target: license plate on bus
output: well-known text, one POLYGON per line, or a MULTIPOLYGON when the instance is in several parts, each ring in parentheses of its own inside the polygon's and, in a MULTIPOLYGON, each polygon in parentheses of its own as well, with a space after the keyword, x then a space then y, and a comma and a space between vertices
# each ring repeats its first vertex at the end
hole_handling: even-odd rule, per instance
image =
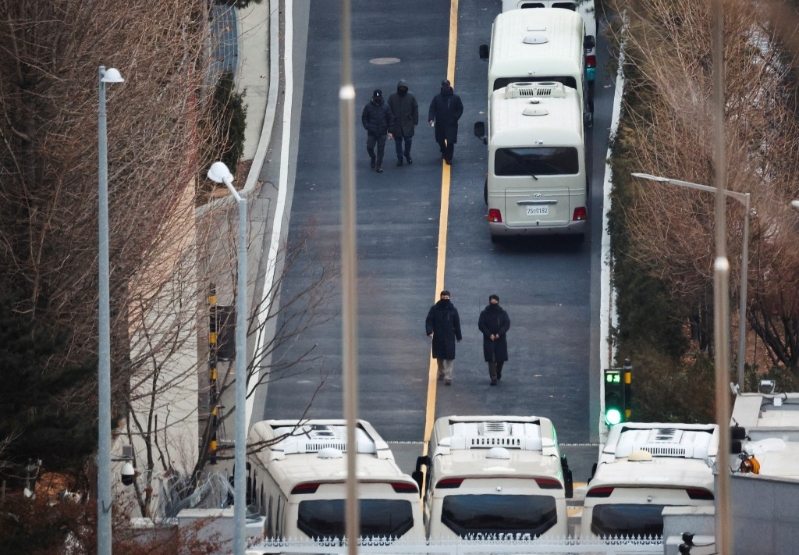
POLYGON ((527 206, 526 209, 526 216, 545 216, 549 215, 549 206, 527 206))

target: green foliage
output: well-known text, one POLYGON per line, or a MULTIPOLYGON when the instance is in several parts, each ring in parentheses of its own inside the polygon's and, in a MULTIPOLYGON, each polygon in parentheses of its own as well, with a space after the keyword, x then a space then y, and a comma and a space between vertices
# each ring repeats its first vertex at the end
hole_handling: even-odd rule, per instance
MULTIPOLYGON (((609 214, 609 232, 611 239, 613 259, 613 284, 617 292, 618 327, 614 331, 616 344, 620 352, 628 352, 646 345, 673 361, 685 354, 688 344, 682 327, 688 315, 684 307, 673 299, 664 283, 651 275, 648 268, 629 256, 630 242, 625 225, 625 211, 631 209, 635 200, 633 184, 629 175, 631 171, 629 153, 640 145, 629 144, 623 115, 616 136, 611 146, 612 152, 610 163, 613 174, 613 189, 611 193, 611 210, 609 214)), ((626 103, 635 105, 638 97, 634 92, 625 96, 626 103)))
POLYGON ((235 82, 234 75, 230 72, 224 72, 220 78, 217 84, 214 96, 214 115, 219 131, 219 143, 221 147, 221 154, 220 158, 234 174, 243 154, 246 123, 246 107, 243 101, 245 93, 235 93, 235 82))
MULTIPOLYGON (((712 404, 714 385, 712 361, 703 356, 693 361, 686 361, 684 356, 689 345, 685 330, 690 313, 683 303, 673 298, 664 282, 652 275, 649 268, 629 255, 632 246, 626 229, 625 212, 631 210, 635 202, 635 187, 630 177, 631 171, 636 171, 633 152, 647 146, 632 143, 628 117, 625 109, 612 144, 610 164, 613 177, 609 223, 613 260, 613 285, 617 293, 618 325, 613 331, 619 361, 629 357, 633 364, 633 421, 693 422, 712 422, 715 418, 712 404)), ((636 87, 635 67, 625 67, 629 86, 625 90, 625 106, 640 117, 648 111, 647 97, 650 92, 644 87, 636 87)))
POLYGON ((42 459, 46 469, 57 471, 81 467, 96 445, 95 408, 77 393, 93 381, 96 366, 91 362, 84 365, 64 368, 52 368, 49 364, 50 358, 61 351, 69 338, 67 333, 48 329, 28 316, 15 311, 13 298, 6 296, 0 298, 0 373, 3 377, 3 386, 0 390, 0 437, 16 437, 3 455, 11 465, 25 465, 29 459, 42 459))
POLYGON ((674 361, 654 349, 641 349, 632 354, 633 360, 632 387, 633 392, 632 413, 632 421, 699 423, 715 422, 714 392, 715 388, 714 365, 708 357, 701 355, 694 360, 674 361))

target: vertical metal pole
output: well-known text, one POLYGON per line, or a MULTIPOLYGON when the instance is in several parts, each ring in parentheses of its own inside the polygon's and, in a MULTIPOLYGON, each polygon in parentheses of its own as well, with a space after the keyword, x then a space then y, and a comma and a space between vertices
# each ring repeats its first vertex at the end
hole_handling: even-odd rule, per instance
POLYGON ((730 473, 727 462, 730 446, 729 426, 730 422, 729 359, 729 263, 726 252, 726 154, 724 128, 725 101, 724 80, 723 0, 712 0, 711 8, 712 28, 714 141, 715 139, 714 157, 716 193, 715 213, 716 235, 716 257, 714 265, 714 285, 715 331, 714 335, 715 357, 715 393, 716 417, 720 433, 717 461, 716 519, 716 552, 726 555, 732 554, 730 500, 730 473))
POLYGON ((110 555, 112 551, 111 494, 111 425, 110 348, 109 235, 106 106, 105 84, 102 80, 105 73, 105 67, 100 65, 98 74, 99 94, 98 127, 98 149, 99 167, 98 178, 99 226, 99 321, 98 334, 99 338, 98 357, 98 502, 98 524, 97 537, 99 555, 110 555))
POLYGON ((236 334, 235 422, 234 499, 234 555, 245 555, 246 499, 246 354, 247 288, 247 200, 235 194, 238 203, 239 215, 238 254, 238 270, 236 334))
POLYGON ((745 391, 744 383, 746 332, 747 297, 748 277, 748 248, 749 238, 750 194, 745 192, 745 213, 743 239, 741 269, 739 320, 738 360, 737 365, 738 377, 737 375, 738 383, 741 392, 745 391))
POLYGON ((341 79, 340 94, 340 172, 342 196, 342 273, 343 317, 342 344, 344 387, 344 410, 347 424, 346 531, 349 555, 357 555, 357 539, 359 535, 360 525, 357 474, 357 461, 356 426, 358 404, 357 271, 356 218, 356 192, 354 150, 355 92, 352 82, 351 43, 351 0, 341 0, 341 79))

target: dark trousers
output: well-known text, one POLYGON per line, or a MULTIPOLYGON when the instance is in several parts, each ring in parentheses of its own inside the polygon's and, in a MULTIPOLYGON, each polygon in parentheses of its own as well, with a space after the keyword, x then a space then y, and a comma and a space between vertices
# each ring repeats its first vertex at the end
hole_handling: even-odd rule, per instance
POLYGON ((444 159, 451 162, 454 154, 454 143, 448 141, 445 139, 438 142, 440 147, 440 151, 444 159))
POLYGON ((369 155, 372 160, 376 160, 376 165, 381 165, 384 155, 385 146, 387 139, 387 134, 377 136, 371 135, 368 136, 366 144, 366 148, 369 155), (376 156, 374 148, 377 144, 377 153, 376 156))
POLYGON ((504 362, 491 362, 488 363, 490 379, 494 380, 501 379, 504 362))
POLYGON ((402 137, 394 135, 396 154, 398 159, 402 159, 403 155, 407 158, 410 158, 410 154, 412 145, 412 137, 402 137), (404 152, 403 149, 403 138, 404 140, 404 152))

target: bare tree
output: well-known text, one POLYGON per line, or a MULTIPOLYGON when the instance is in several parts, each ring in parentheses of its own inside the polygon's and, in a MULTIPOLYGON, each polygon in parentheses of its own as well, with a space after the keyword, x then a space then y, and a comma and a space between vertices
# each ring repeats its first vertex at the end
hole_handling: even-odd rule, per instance
MULTIPOLYGON (((749 307, 741 321, 748 319, 755 332, 765 341, 774 362, 783 363, 798 371, 799 322, 795 294, 799 263, 796 253, 795 217, 787 207, 799 190, 799 128, 796 116, 795 83, 787 79, 792 68, 784 62, 789 58, 768 11, 761 6, 737 0, 726 1, 724 35, 726 137, 728 189, 750 193, 755 216, 750 240, 749 307)), ((624 3, 630 24, 625 37, 629 99, 623 132, 631 170, 700 183, 712 183, 714 168, 711 135, 711 19, 708 5, 687 0, 650 0, 624 3)), ((678 303, 695 307, 696 320, 710 326, 713 320, 702 315, 712 305, 714 210, 714 195, 665 184, 635 182, 631 191, 632 199, 624 214, 632 242, 630 256, 667 284, 678 303)), ((730 199, 727 212, 728 245, 733 291, 740 291, 740 270, 744 215, 742 206, 730 199)), ((702 331, 711 336, 712 327, 702 331)))
MULTIPOLYGON (((237 210, 229 205, 196 220, 196 235, 187 231, 195 228, 194 210, 189 197, 154 246, 155 256, 137 274, 130 288, 130 382, 127 391, 128 410, 124 433, 125 441, 136 447, 134 464, 139 474, 133 485, 133 502, 142 516, 156 516, 152 511, 163 508, 164 498, 156 499, 164 487, 179 492, 178 499, 189 497, 203 479, 207 464, 218 457, 211 444, 224 435, 226 421, 240 408, 226 402, 230 409, 220 413, 214 410, 236 385, 233 362, 221 364, 213 379, 208 375, 210 351, 197 337, 209 337, 209 308, 205 301, 209 283, 214 282, 226 292, 230 306, 235 306, 237 275, 237 210)), ((306 241, 299 240, 296 247, 285 248, 279 253, 275 275, 263 297, 255 290, 257 271, 248 276, 251 299, 247 335, 255 346, 247 363, 247 387, 250 398, 259 385, 314 369, 319 359, 312 351, 291 349, 300 335, 328 318, 329 302, 338 266, 334 252, 328 257, 307 257, 306 241), (296 270, 299 263, 303 274, 311 277, 300 291, 283 294, 282 285, 289 269, 296 270)), ((264 233, 254 224, 250 229, 248 249, 252 254, 254 239, 264 233)), ((251 450, 264 446, 250 446, 251 450)))

